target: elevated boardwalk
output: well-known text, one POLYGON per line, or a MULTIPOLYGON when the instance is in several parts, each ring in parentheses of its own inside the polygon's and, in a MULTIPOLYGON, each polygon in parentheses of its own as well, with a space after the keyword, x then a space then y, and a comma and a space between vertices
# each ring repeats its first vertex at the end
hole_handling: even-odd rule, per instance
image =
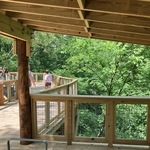
MULTIPOLYGON (((21 137, 19 135, 19 113, 18 100, 11 102, 4 105, 5 106, 0 106, 0 121, 1 119, 0 128, 0 150, 7 150, 7 141, 11 138, 17 138, 21 137)), ((73 143, 72 145, 68 145, 65 143, 57 143, 49 141, 48 142, 48 150, 112 150, 120 150, 118 149, 125 150, 147 150, 150 148, 146 147, 138 147, 128 148, 128 146, 121 147, 117 146, 117 147, 110 148, 102 144, 97 145, 89 144, 85 144, 83 143, 79 144, 73 143)), ((12 150, 45 150, 45 145, 42 143, 33 143, 29 145, 24 146, 19 144, 19 141, 13 141, 12 140, 11 145, 12 150)))
MULTIPOLYGON (((0 106, 0 150, 7 150, 7 141, 11 138, 20 138, 19 119, 19 107, 18 100, 14 100, 14 101, 4 104, 6 105, 0 106)), ((67 145, 66 143, 58 142, 57 143, 55 142, 48 141, 48 150, 111 150, 109 149, 116 150, 120 149, 123 150, 148 150, 149 148, 149 147, 140 146, 142 147, 137 146, 135 147, 123 146, 118 146, 111 148, 107 147, 107 145, 101 144, 93 144, 89 143, 89 144, 82 143, 78 144, 74 143, 71 145, 67 145)), ((20 146, 19 141, 11 141, 11 150, 43 150, 45 149, 45 145, 42 143, 33 143, 29 145, 21 145, 20 146)), ((43 83, 37 83, 37 87, 32 87, 31 89, 31 93, 35 93, 44 90, 44 88, 43 83)))

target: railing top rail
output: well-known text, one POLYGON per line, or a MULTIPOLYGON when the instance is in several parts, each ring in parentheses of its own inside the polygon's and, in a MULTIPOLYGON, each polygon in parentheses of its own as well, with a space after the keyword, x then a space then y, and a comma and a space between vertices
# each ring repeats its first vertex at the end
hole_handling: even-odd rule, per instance
POLYGON ((122 103, 138 103, 136 104, 141 103, 149 103, 150 99, 150 97, 138 97, 134 96, 136 97, 130 96, 126 97, 118 96, 99 96, 83 95, 63 95, 57 94, 53 95, 45 94, 40 94, 36 93, 38 94, 31 94, 32 99, 33 98, 37 98, 37 100, 40 96, 40 98, 52 100, 52 99, 59 100, 75 100, 82 101, 82 102, 90 100, 92 104, 92 100, 102 100, 106 102, 109 101, 114 101, 118 102, 118 101, 122 103))
POLYGON ((16 79, 14 80, 2 80, 0 83, 5 83, 3 84, 7 83, 10 83, 18 81, 16 79))
POLYGON ((57 91, 58 91, 68 86, 69 85, 71 85, 75 83, 76 81, 77 83, 77 79, 73 79, 72 81, 63 85, 58 86, 56 87, 52 87, 54 88, 44 90, 40 92, 37 92, 37 94, 41 94, 44 95, 42 94, 47 93, 48 94, 49 92, 49 94, 54 92, 57 91))

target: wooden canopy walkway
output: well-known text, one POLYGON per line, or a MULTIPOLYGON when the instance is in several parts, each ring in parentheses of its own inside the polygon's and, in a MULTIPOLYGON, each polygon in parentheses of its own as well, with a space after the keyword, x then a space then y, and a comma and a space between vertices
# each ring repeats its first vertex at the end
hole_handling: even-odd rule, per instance
MULTIPOLYGON (((37 139, 47 140, 53 142, 57 141, 64 142, 70 145, 77 142, 89 144, 90 143, 94 146, 89 148, 97 150, 97 147, 95 147, 94 143, 97 145, 99 150, 103 149, 107 149, 107 146, 122 150, 127 149, 142 150, 149 149, 150 138, 150 97, 116 97, 81 95, 77 95, 77 80, 58 76, 53 76, 53 88, 45 90, 42 82, 37 82, 37 87, 31 87, 31 92, 30 94, 32 106, 31 108, 32 116, 32 138, 37 139), (145 111, 144 115, 145 121, 146 126, 144 128, 145 132, 144 133, 145 139, 137 139, 135 136, 133 140, 129 138, 124 139, 119 137, 116 133, 117 127, 116 122, 118 122, 117 117, 117 112, 120 105, 144 105, 145 111), (79 134, 77 121, 84 121, 81 119, 85 116, 82 116, 83 112, 78 108, 81 104, 85 106, 88 105, 100 105, 104 108, 104 112, 99 115, 105 119, 103 120, 105 127, 105 135, 102 137, 97 137, 96 135, 84 136, 81 134, 79 134), (103 148, 102 145, 106 145, 103 148), (132 146, 136 144, 138 146, 132 146)), ((17 96, 17 92, 15 89, 14 99, 8 100, 0 107, 0 111, 4 113, 0 116, 4 116, 0 129, 4 130, 1 137, 4 145, 7 138, 5 140, 2 138, 6 136, 10 138, 14 137, 19 137, 18 129, 19 127, 19 112, 17 96), (8 116, 5 116, 5 110, 11 108, 12 108, 9 112, 8 116), (9 117, 11 117, 14 122, 14 126, 8 121, 10 121, 9 117), (14 106, 16 106, 18 110, 15 110, 14 106), (5 132, 6 128, 10 129, 5 132), (17 115, 14 117, 10 115, 17 115), (17 127, 17 130, 14 129, 17 127)), ((6 85, 8 87, 8 98, 12 98, 9 95, 11 87, 15 84, 15 88, 17 85, 17 80, 11 80, 3 83, 3 89, 6 85)), ((89 115, 88 122, 99 117, 98 115, 92 116, 88 111, 89 115)), ((132 112, 128 111, 128 118, 130 122, 129 115, 132 115, 132 112)), ((94 132, 94 128, 91 123, 90 129, 94 132)), ((139 112, 136 118, 133 119, 138 119, 141 114, 139 112)), ((87 149, 87 148, 80 147, 76 149, 87 149)), ((126 131, 129 133, 129 137, 130 135, 130 131, 126 131)), ((121 110, 125 112, 127 110, 121 110)), ((64 148, 67 149, 67 147, 64 148)))

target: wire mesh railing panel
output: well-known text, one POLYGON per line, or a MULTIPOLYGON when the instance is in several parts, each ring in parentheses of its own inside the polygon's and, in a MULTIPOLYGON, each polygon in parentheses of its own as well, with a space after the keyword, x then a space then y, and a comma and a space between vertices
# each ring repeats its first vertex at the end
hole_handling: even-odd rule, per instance
POLYGON ((36 103, 37 117, 37 127, 38 131, 42 129, 41 128, 45 125, 46 121, 45 115, 46 117, 45 112, 45 102, 43 102, 37 101, 36 103))
POLYGON ((117 104, 116 107, 116 138, 133 139, 141 139, 145 140, 146 138, 147 120, 147 105, 145 104, 117 104))
POLYGON ((50 104, 50 115, 49 119, 51 120, 57 116, 58 114, 58 102, 49 102, 50 104))
POLYGON ((42 134, 55 135, 64 135, 64 131, 65 115, 65 103, 63 102, 39 102, 38 100, 37 105, 37 120, 38 134, 42 134))
POLYGON ((80 103, 76 104, 77 111, 76 112, 78 113, 75 113, 75 136, 82 137, 105 137, 105 120, 106 104, 98 103, 80 103))
POLYGON ((65 107, 65 103, 63 102, 50 102, 50 120, 47 133, 45 134, 54 135, 64 135, 64 130, 65 120, 64 122, 65 118, 65 110, 64 112, 65 107))
POLYGON ((60 102, 60 111, 64 111, 65 109, 65 103, 64 102, 60 102))

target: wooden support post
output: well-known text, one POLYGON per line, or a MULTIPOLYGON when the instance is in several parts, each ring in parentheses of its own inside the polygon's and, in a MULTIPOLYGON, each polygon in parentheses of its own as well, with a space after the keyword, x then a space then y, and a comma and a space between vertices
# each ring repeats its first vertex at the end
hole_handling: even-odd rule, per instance
POLYGON ((61 84, 61 78, 59 76, 57 79, 57 86, 60 86, 61 84))
POLYGON ((48 126, 50 122, 50 102, 45 102, 45 122, 47 125, 48 126))
POLYGON ((50 75, 52 76, 51 84, 51 88, 56 86, 55 85, 54 75, 50 75))
POLYGON ((65 127, 66 132, 65 132, 67 136, 67 145, 72 145, 72 116, 73 118, 72 113, 72 101, 70 100, 66 102, 66 114, 67 118, 66 123, 66 129, 65 127))
POLYGON ((115 114, 116 114, 115 111, 115 106, 113 101, 110 102, 110 101, 106 103, 106 138, 108 142, 108 146, 111 147, 113 147, 113 143, 115 136, 115 124, 114 126, 115 122, 114 124, 115 120, 114 122, 115 114))
MULTIPOLYGON (((28 66, 28 57, 26 55, 26 42, 17 39, 16 42, 16 49, 18 56, 18 89, 19 107, 20 125, 20 138, 32 138, 32 128, 31 111, 31 101, 29 93, 29 83, 28 66)), ((20 144, 25 145, 29 144, 32 142, 25 141, 21 141, 20 144)))
POLYGON ((13 74, 12 76, 12 80, 16 79, 15 78, 13 74))
POLYGON ((11 99, 11 83, 10 83, 8 84, 7 85, 7 94, 8 100, 10 103, 11 99))
POLYGON ((77 90, 78 92, 77 87, 77 81, 75 84, 75 95, 79 94, 78 93, 77 90))
POLYGON ((0 83, 0 106, 4 105, 4 88, 3 83, 0 83))
POLYGON ((149 148, 150 146, 150 101, 148 104, 147 115, 148 113, 147 118, 147 137, 146 138, 149 144, 149 148))

